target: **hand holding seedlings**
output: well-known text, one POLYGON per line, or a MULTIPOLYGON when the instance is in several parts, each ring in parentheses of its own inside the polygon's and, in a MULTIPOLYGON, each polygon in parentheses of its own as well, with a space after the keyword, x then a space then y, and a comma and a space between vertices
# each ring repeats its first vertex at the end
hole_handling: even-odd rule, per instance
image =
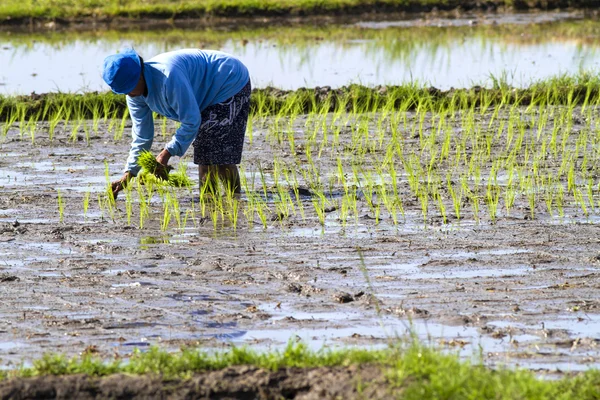
POLYGON ((169 173, 173 168, 169 165, 167 163, 170 157, 169 152, 165 149, 155 158, 151 153, 147 151, 143 151, 140 155, 138 159, 138 164, 142 169, 144 171, 153 175, 161 180, 168 181, 169 179, 169 173))
POLYGON ((169 173, 173 168, 172 166, 168 165, 164 165, 160 163, 157 163, 156 167, 152 173, 158 178, 162 180, 168 180, 169 173))
POLYGON ((154 169, 153 174, 160 179, 164 180, 168 180, 168 173, 174 168, 167 164, 171 156, 167 149, 163 149, 160 154, 156 158, 157 162, 154 169))
POLYGON ((114 199, 116 199, 118 195, 118 193, 124 189, 132 178, 132 176, 129 172, 125 172, 123 176, 118 180, 112 182, 111 184, 111 188, 113 195, 114 199))

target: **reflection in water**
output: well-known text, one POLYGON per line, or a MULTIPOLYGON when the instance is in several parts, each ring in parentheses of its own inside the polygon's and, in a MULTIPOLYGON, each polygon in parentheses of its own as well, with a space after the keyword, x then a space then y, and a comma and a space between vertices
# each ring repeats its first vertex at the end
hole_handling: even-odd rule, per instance
POLYGON ((0 49, 0 93, 8 94, 57 91, 65 92, 107 90, 101 79, 101 65, 104 57, 127 46, 134 46, 146 59, 163 51, 186 47, 198 47, 218 49, 235 54, 249 67, 255 87, 274 86, 286 89, 320 86, 337 87, 351 83, 370 85, 416 82, 444 89, 491 83, 490 77, 505 75, 513 85, 524 86, 535 80, 566 73, 576 73, 583 69, 596 69, 600 60, 598 53, 598 41, 582 40, 598 33, 587 21, 524 26, 436 27, 392 27, 378 29, 355 25, 323 28, 283 28, 283 33, 273 30, 224 32, 171 30, 166 32, 98 32, 67 35, 50 35, 46 37, 20 34, 0 36, 5 45, 0 49), (563 40, 552 39, 549 31, 562 33, 563 40))

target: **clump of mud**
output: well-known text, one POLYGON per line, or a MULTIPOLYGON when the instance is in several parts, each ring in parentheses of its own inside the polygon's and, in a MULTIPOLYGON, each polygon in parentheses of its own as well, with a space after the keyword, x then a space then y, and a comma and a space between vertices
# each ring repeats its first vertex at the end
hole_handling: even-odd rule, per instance
POLYGON ((199 374, 187 380, 164 380, 158 376, 134 376, 119 374, 99 378, 82 375, 58 376, 44 376, 32 378, 21 378, 0 382, 0 399, 165 399, 217 398, 222 399, 301 399, 305 400, 330 398, 351 399, 361 398, 380 399, 388 398, 391 393, 379 366, 371 365, 345 367, 300 369, 302 368, 291 368, 272 371, 250 366, 231 367, 216 371, 199 374), (361 387, 360 393, 356 390, 359 383, 361 387))

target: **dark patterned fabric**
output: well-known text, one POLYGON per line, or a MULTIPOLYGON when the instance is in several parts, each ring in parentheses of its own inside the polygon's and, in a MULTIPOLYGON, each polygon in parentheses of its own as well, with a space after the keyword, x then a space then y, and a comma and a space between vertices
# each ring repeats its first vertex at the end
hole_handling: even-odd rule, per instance
POLYGON ((193 143, 194 151, 194 163, 201 165, 213 165, 240 164, 242 153, 250 103, 251 85, 249 81, 237 94, 222 102, 208 107, 201 112, 202 121, 196 138, 193 143))

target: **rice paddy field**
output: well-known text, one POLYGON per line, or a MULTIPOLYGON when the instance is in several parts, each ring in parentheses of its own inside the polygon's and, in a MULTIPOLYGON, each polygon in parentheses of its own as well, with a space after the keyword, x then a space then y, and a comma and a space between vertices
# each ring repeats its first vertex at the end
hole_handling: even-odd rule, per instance
MULTIPOLYGON (((115 29, 55 28, 43 31, 11 27, 0 30, 0 74, 0 230, 0 397, 34 398, 48 392, 59 398, 80 389, 82 398, 172 395, 242 398, 597 398, 600 332, 600 179, 600 80, 598 74, 600 31, 594 15, 576 10, 519 14, 390 15, 376 20, 361 16, 327 21, 295 21, 285 26, 180 26, 115 29), (191 155, 175 160, 170 182, 140 176, 115 199, 107 188, 120 175, 128 152, 130 123, 124 97, 109 94, 98 77, 102 57, 132 43, 146 56, 181 47, 211 47, 237 54, 250 68, 254 89, 241 169, 242 194, 211 196, 200 187, 191 155)), ((156 114, 154 151, 156 155, 175 131, 177 124, 156 114)))

